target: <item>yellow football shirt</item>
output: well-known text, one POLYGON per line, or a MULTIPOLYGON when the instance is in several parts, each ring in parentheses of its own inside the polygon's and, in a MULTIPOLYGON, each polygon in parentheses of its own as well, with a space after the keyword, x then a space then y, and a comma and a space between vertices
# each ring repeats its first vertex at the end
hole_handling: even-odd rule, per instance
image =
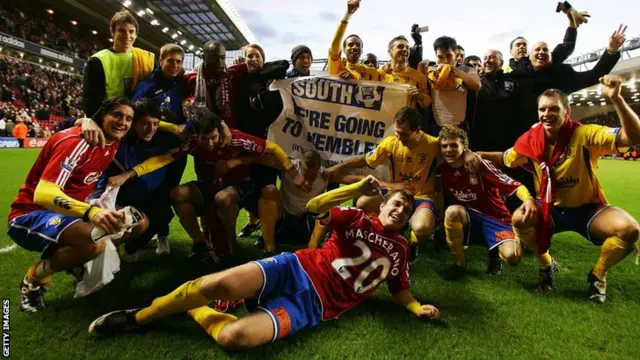
MULTIPOLYGON (((423 73, 410 67, 406 67, 403 71, 387 73, 380 69, 377 70, 382 77, 381 81, 392 83, 399 83, 406 84, 417 87, 420 93, 421 103, 419 98, 420 105, 426 108, 427 106, 431 105, 431 98, 428 93, 427 77, 423 73)), ((411 105, 416 105, 412 103, 411 105)))
MULTIPOLYGON (((616 153, 618 150, 615 144, 620 129, 596 125, 583 125, 576 128, 569 142, 565 153, 554 166, 555 172, 555 179, 556 197, 555 206, 567 208, 575 208, 583 205, 595 203, 607 204, 602 185, 597 176, 596 172, 599 156, 616 153)), ((529 162, 533 163, 535 170, 535 181, 536 193, 539 193, 541 174, 541 170, 538 163, 523 156, 511 148, 503 154, 504 165, 514 168, 529 162)))
POLYGON ((439 146, 436 138, 422 132, 422 136, 421 140, 415 147, 411 148, 405 146, 398 140, 396 136, 387 136, 376 148, 365 155, 365 161, 369 167, 375 168, 388 158, 390 162, 392 182, 397 183, 407 183, 413 186, 417 191, 414 195, 418 198, 423 197, 428 197, 434 200, 433 195, 436 191, 435 169, 438 163, 439 146))

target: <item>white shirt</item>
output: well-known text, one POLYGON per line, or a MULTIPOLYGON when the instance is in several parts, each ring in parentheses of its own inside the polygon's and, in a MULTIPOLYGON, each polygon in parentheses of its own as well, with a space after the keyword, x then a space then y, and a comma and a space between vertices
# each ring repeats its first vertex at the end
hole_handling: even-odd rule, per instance
POLYGON ((6 130, 6 122, 3 117, 3 119, 0 119, 0 130, 6 130))
MULTIPOLYGON (((282 177, 281 186, 280 190, 281 194, 283 209, 289 214, 299 216, 307 213, 306 205, 310 200, 326 191, 328 183, 323 177, 322 174, 326 169, 322 166, 316 178, 311 185, 311 191, 307 193, 295 185, 292 178, 288 173, 284 173, 282 177)), ((292 162, 295 170, 299 171, 300 167, 300 160, 295 158, 292 162)))

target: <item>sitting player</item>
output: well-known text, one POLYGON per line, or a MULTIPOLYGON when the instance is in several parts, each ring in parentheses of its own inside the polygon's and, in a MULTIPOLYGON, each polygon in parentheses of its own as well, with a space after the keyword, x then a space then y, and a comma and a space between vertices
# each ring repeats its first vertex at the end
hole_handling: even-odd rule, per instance
MULTIPOLYGON (((235 226, 238 213, 238 205, 245 207, 246 201, 251 199, 255 208, 262 194, 255 194, 247 166, 239 166, 223 174, 227 169, 216 169, 216 162, 220 160, 236 159, 244 155, 252 157, 260 157, 267 153, 273 154, 298 186, 306 187, 303 178, 294 167, 286 154, 277 144, 231 129, 232 140, 230 144, 222 148, 219 147, 218 137, 222 130, 222 124, 219 116, 207 111, 201 111, 195 123, 195 134, 179 147, 164 155, 152 157, 137 165, 131 170, 110 179, 110 185, 121 185, 130 178, 150 173, 190 154, 194 157, 196 171, 199 180, 173 188, 171 194, 174 209, 183 227, 194 242, 193 248, 194 258, 198 260, 208 259, 210 253, 205 240, 205 236, 198 223, 198 216, 202 216, 215 203, 217 217, 222 220, 227 240, 233 254, 236 250, 235 226)), ((215 257, 226 255, 219 253, 215 257)))
MULTIPOLYGON (((305 150, 301 158, 292 160, 293 166, 304 178, 306 183, 310 184, 310 190, 306 191, 295 185, 294 180, 289 174, 283 173, 281 177, 281 187, 279 191, 273 184, 265 189, 269 196, 263 196, 259 204, 259 208, 263 214, 267 215, 261 220, 262 226, 262 237, 257 241, 257 245, 264 246, 265 255, 276 253, 276 244, 308 245, 309 248, 315 248, 319 245, 310 240, 316 222, 312 214, 308 212, 306 205, 310 200, 326 191, 328 183, 323 174, 326 170, 321 166, 322 158, 316 150, 305 150)), ((362 180, 363 176, 338 174, 332 179, 338 184, 343 183, 348 184, 362 180)), ((265 156, 260 162, 276 168, 282 166, 270 160, 274 158, 265 156)))
MULTIPOLYGON (((411 231, 410 244, 417 249, 418 242, 423 242, 432 236, 436 223, 436 203, 440 195, 436 190, 435 171, 437 165, 439 149, 437 139, 426 134, 420 129, 418 111, 412 107, 404 107, 395 116, 394 123, 395 135, 386 137, 375 149, 364 156, 358 156, 336 165, 327 170, 329 179, 346 169, 362 167, 366 165, 374 169, 390 157, 392 183, 383 183, 384 189, 392 190, 409 189, 415 196, 415 212, 410 221, 411 231)), ((359 198, 356 206, 370 213, 377 213, 383 197, 379 194, 359 198)))
MULTIPOLYGON (((444 275, 448 279, 454 279, 463 275, 465 271, 464 246, 464 229, 466 228, 469 234, 483 235, 489 250, 497 248, 500 256, 507 264, 514 266, 519 264, 523 257, 523 251, 519 241, 512 232, 511 215, 502 198, 516 194, 523 202, 522 209, 524 216, 519 219, 527 220, 536 214, 536 204, 526 187, 497 170, 491 162, 483 161, 478 171, 473 174, 464 169, 462 154, 468 147, 468 138, 464 130, 455 126, 448 125, 441 128, 438 139, 442 156, 445 160, 438 168, 444 190, 452 204, 445 211, 444 223, 447 243, 452 253, 454 264, 444 275)), ((494 261, 490 258, 489 273, 500 274, 501 260, 494 261)))
POLYGON ((50 138, 36 160, 11 207, 9 218, 8 235, 20 246, 28 250, 42 252, 42 260, 31 266, 20 285, 20 310, 24 312, 37 312, 45 307, 43 297, 44 287, 50 280, 50 276, 57 272, 74 269, 95 258, 105 250, 106 241, 98 241, 104 233, 112 234, 133 228, 131 233, 112 239, 116 245, 144 233, 148 225, 147 219, 134 209, 128 212, 133 221, 127 222, 125 212, 112 211, 89 205, 85 200, 91 193, 102 172, 106 170, 116 154, 121 140, 130 129, 134 114, 127 98, 112 98, 104 102, 93 118, 102 128, 106 142, 106 147, 91 147, 81 136, 81 128, 75 127, 58 133, 50 138), (94 232, 94 227, 103 230, 94 232))
POLYGON ((97 318, 89 327, 89 333, 97 335, 110 335, 147 324, 158 319, 185 311, 199 323, 211 337, 223 347, 230 349, 245 349, 259 346, 318 324, 322 321, 336 318, 376 291, 383 281, 387 281, 394 300, 421 318, 438 320, 440 313, 435 307, 418 303, 410 293, 408 265, 409 250, 408 243, 400 234, 413 210, 413 196, 404 190, 389 192, 380 208, 380 217, 369 216, 360 210, 335 206, 360 195, 376 192, 379 185, 376 179, 370 176, 356 183, 323 194, 311 200, 307 205, 309 211, 318 214, 323 224, 334 229, 330 240, 320 249, 305 249, 246 264, 185 283, 168 295, 155 299, 149 308, 115 311, 97 318), (256 311, 240 319, 232 315, 217 312, 206 305, 216 299, 230 300, 246 298, 249 308, 256 311))
MULTIPOLYGON (((640 120, 621 96, 622 79, 618 76, 608 75, 600 79, 604 94, 610 98, 620 120, 621 128, 610 128, 594 124, 583 125, 570 118, 571 110, 567 96, 559 90, 549 89, 540 96, 538 102, 538 114, 540 122, 519 138, 514 147, 503 153, 481 153, 482 157, 510 167, 514 167, 533 162, 536 174, 536 190, 540 195, 541 213, 528 219, 518 219, 524 215, 520 212, 514 213, 514 221, 523 222, 523 227, 514 226, 517 236, 526 244, 538 240, 537 249, 541 257, 547 254, 552 233, 567 231, 577 232, 594 244, 601 246, 600 258, 586 278, 589 284, 588 297, 593 301, 601 303, 606 301, 607 271, 632 251, 638 239, 640 228, 636 220, 624 210, 608 204, 596 173, 598 157, 619 152, 621 148, 640 144, 640 120), (536 228, 539 218, 541 226, 536 228)), ((553 289, 553 274, 558 268, 549 260, 548 267, 540 271, 547 274, 548 289, 553 289)))

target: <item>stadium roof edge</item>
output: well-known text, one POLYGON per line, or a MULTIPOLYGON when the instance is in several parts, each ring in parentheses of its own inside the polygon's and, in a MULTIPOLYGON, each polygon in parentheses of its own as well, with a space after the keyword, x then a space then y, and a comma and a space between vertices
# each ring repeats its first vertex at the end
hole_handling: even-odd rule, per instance
POLYGON ((238 29, 241 34, 249 44, 258 42, 255 36, 234 6, 233 6, 229 0, 216 0, 216 1, 235 25, 238 29))

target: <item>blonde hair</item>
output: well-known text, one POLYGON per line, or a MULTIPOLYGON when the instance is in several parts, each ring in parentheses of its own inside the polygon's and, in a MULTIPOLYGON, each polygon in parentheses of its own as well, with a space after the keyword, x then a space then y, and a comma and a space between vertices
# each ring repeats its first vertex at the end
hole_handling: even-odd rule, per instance
POLYGON ((184 51, 182 47, 176 44, 170 43, 163 45, 160 50, 160 60, 162 60, 167 56, 174 53, 179 53, 184 57, 185 52, 184 51))
POLYGON ((468 148, 469 142, 467 134, 464 130, 459 127, 452 125, 446 125, 441 128, 438 137, 439 140, 452 140, 461 139, 463 144, 465 148, 468 148))

